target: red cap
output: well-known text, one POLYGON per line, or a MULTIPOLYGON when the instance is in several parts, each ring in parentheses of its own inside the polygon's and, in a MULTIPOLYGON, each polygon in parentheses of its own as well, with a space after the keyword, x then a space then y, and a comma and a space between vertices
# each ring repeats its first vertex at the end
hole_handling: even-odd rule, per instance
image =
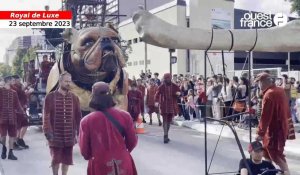
POLYGON ((259 81, 264 80, 271 77, 270 74, 264 72, 259 74, 258 74, 255 80, 254 81, 254 82, 258 82, 259 81))
POLYGON ((171 79, 172 77, 170 73, 165 73, 163 77, 165 79, 171 79))

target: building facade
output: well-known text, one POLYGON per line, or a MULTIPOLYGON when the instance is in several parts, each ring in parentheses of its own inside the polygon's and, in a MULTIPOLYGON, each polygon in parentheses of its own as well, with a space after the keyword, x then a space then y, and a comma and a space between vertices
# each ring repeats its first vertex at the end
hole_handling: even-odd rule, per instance
MULTIPOLYGON (((169 49, 154 46, 147 44, 145 47, 145 44, 141 39, 136 31, 133 23, 131 18, 130 18, 120 23, 119 28, 120 35, 122 36, 122 39, 126 40, 131 43, 132 53, 129 54, 129 58, 127 62, 127 66, 126 68, 130 75, 131 79, 133 75, 137 78, 140 75, 141 71, 145 72, 145 70, 151 70, 152 73, 157 72, 162 75, 164 73, 169 72, 170 68, 170 56, 169 49)), ((166 21, 172 24, 185 27, 187 25, 186 14, 186 5, 184 1, 172 1, 159 7, 150 10, 150 12, 156 15, 166 21)), ((187 58, 186 50, 177 50, 171 55, 177 57, 177 63, 172 64, 172 72, 176 74, 186 72, 186 67, 182 65, 186 65, 186 56, 187 58)))
MULTIPOLYGON (((184 1, 180 0, 171 1, 163 0, 154 1, 138 0, 128 2, 124 7, 124 1, 120 1, 120 14, 126 14, 127 16, 122 18, 119 28, 120 33, 123 38, 131 43, 132 52, 129 56, 126 68, 130 75, 137 77, 142 70, 149 69, 153 72, 157 72, 161 74, 170 71, 170 54, 168 49, 156 47, 148 44, 145 50, 145 43, 139 37, 131 18, 133 12, 137 10, 139 5, 144 6, 145 1, 147 10, 169 23, 180 26, 185 27, 209 29, 213 28, 218 29, 250 29, 241 25, 241 18, 250 11, 239 9, 234 9, 234 1, 213 0, 190 1, 188 7, 184 1), (145 58, 147 58, 147 65, 145 65, 145 58)), ((252 68, 256 69, 260 68, 280 67, 283 71, 292 70, 300 70, 300 53, 285 53, 281 52, 277 53, 257 52, 253 52, 253 64, 252 68)), ((204 51, 194 50, 177 50, 172 55, 177 57, 177 63, 172 65, 172 74, 197 74, 204 75, 204 51)), ((247 56, 246 52, 231 52, 225 51, 224 55, 226 74, 229 77, 233 76, 236 70, 241 70, 244 66, 246 70, 249 66, 244 62, 247 56)), ((207 68, 208 76, 215 74, 223 74, 222 56, 221 51, 209 51, 208 54, 207 68)))

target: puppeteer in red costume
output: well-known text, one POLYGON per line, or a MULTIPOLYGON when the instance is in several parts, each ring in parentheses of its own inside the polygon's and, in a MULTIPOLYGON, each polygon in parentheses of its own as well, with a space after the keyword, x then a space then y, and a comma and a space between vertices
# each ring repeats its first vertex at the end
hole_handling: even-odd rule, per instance
POLYGON ((46 55, 43 56, 43 61, 41 63, 41 75, 42 83, 45 84, 47 83, 47 81, 50 71, 52 67, 52 63, 48 60, 48 56, 46 55))
MULTIPOLYGON (((30 147, 24 143, 26 142, 23 140, 23 138, 27 130, 28 124, 28 122, 27 115, 26 115, 22 113, 17 113, 17 121, 18 137, 15 144, 15 147, 22 147, 26 149, 30 147)), ((14 75, 13 77, 14 81, 12 85, 11 84, 11 88, 17 92, 19 101, 24 111, 26 111, 27 106, 28 104, 28 100, 24 87, 21 82, 20 78, 18 75, 14 75)))
POLYGON ((137 173, 133 160, 130 153, 133 150, 137 143, 137 138, 132 120, 130 116, 127 112, 114 108, 115 104, 111 95, 109 92, 109 85, 103 82, 98 82, 93 85, 92 94, 92 98, 90 105, 94 112, 92 112, 83 118, 80 124, 79 143, 81 153, 84 158, 89 161, 87 173, 89 175, 107 175, 111 174, 116 175, 136 175, 137 173))
MULTIPOLYGON (((17 92, 18 98, 21 105, 24 110, 25 111, 28 101, 27 96, 24 89, 23 90, 23 86, 19 81, 20 76, 13 76, 14 80, 15 78, 15 84, 14 82, 11 86, 11 88, 17 92)), ((19 129, 24 126, 27 126, 28 124, 28 122, 26 116, 22 114, 17 114, 18 125, 18 129, 19 129)))
POLYGON ((73 165, 73 157, 72 155, 73 151, 73 147, 75 143, 76 135, 78 135, 79 129, 79 125, 81 118, 81 114, 80 105, 78 97, 69 91, 71 80, 71 75, 67 73, 62 73, 60 76, 59 85, 59 89, 50 93, 46 95, 44 104, 43 115, 43 130, 48 141, 52 158, 52 167, 54 172, 58 170, 60 163, 64 166, 73 165))
POLYGON ((144 100, 146 92, 146 88, 145 85, 143 85, 142 79, 137 79, 137 86, 138 90, 142 93, 142 104, 141 113, 143 121, 143 123, 146 123, 145 116, 144 118, 145 109, 144 104, 144 100))
POLYGON ((177 114, 177 99, 180 94, 180 90, 178 86, 175 84, 171 82, 172 78, 171 74, 167 73, 163 76, 164 82, 162 85, 160 85, 155 95, 155 99, 156 103, 155 106, 158 106, 159 103, 162 118, 163 116, 164 139, 164 143, 168 143, 170 140, 168 136, 168 134, 173 117, 177 114))
POLYGON ((13 144, 17 135, 17 113, 24 114, 24 112, 20 104, 17 93, 12 89, 11 88, 11 81, 12 77, 11 76, 4 78, 5 84, 5 86, 0 88, 0 132, 1 138, 0 142, 3 143, 1 158, 4 159, 7 157, 7 149, 5 144, 6 142, 6 137, 8 134, 9 138, 9 150, 8 159, 15 160, 18 158, 14 156, 13 151, 13 144))
POLYGON ((289 105, 288 102, 287 98, 283 89, 274 85, 272 80, 269 74, 265 73, 262 73, 257 76, 256 82, 258 80, 260 88, 263 92, 262 108, 262 112, 261 117, 257 131, 258 139, 263 141, 263 145, 265 149, 265 155, 264 155, 266 159, 274 161, 283 171, 287 172, 289 171, 285 156, 283 153, 284 151, 285 143, 289 136, 289 118, 291 118, 289 105))
POLYGON ((148 124, 152 125, 152 113, 156 112, 155 113, 157 114, 159 125, 160 127, 162 124, 160 119, 160 115, 159 108, 155 106, 155 96, 156 92, 158 89, 158 85, 156 83, 154 78, 151 78, 149 82, 150 82, 150 84, 148 88, 147 88, 146 105, 148 109, 148 113, 150 117, 150 123, 148 124))
POLYGON ((140 90, 138 90, 137 85, 135 82, 132 82, 131 87, 131 91, 130 89, 127 95, 128 99, 128 111, 133 119, 134 122, 136 122, 138 118, 142 111, 143 105, 143 99, 142 94, 140 90))

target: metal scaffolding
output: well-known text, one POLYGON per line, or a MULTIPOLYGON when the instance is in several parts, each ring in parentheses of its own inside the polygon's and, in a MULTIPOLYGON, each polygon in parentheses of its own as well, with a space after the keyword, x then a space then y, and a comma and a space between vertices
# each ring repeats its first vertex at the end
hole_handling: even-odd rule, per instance
POLYGON ((65 10, 71 10, 73 14, 72 25, 74 28, 79 29, 90 27, 103 26, 107 23, 111 23, 112 24, 116 27, 120 22, 120 18, 119 9, 119 0, 64 0, 62 5, 62 9, 65 10))

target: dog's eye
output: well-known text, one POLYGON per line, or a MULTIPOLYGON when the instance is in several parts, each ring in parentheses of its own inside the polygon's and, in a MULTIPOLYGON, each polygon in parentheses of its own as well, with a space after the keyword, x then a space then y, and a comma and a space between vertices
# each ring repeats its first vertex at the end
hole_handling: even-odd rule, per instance
POLYGON ((120 44, 120 39, 117 37, 111 37, 111 39, 114 43, 119 44, 120 44))
POLYGON ((82 44, 82 46, 89 47, 93 46, 95 43, 95 41, 93 39, 89 38, 88 38, 84 40, 82 44))

